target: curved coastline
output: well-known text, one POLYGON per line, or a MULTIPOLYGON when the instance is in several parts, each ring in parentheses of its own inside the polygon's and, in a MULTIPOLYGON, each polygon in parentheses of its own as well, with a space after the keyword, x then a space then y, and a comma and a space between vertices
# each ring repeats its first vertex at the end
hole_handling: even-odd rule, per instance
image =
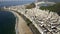
POLYGON ((0 11, 0 23, 1 23, 1 27, 2 29, 0 30, 2 34, 2 32, 4 32, 4 34, 6 33, 15 34, 14 30, 15 31, 15 27, 14 26, 15 26, 15 21, 17 21, 15 20, 17 18, 14 16, 14 14, 8 11, 4 11, 4 10, 0 11), (3 26, 2 24, 4 24, 3 26), (12 32, 10 32, 11 30, 12 32), (5 30, 3 31, 3 30, 5 30), (2 27, 3 27, 3 28, 2 27), (2 31, 1 30, 2 30, 2 31))
POLYGON ((17 18, 16 20, 15 31, 16 29, 16 34, 26 34, 24 33, 29 34, 33 34, 29 27, 26 23, 22 16, 21 17, 19 13, 17 14, 16 12, 12 11, 11 12, 15 14, 17 18), (23 22, 22 23, 22 21, 23 21, 23 22), (25 27, 26 27, 26 28, 25 29, 25 27))

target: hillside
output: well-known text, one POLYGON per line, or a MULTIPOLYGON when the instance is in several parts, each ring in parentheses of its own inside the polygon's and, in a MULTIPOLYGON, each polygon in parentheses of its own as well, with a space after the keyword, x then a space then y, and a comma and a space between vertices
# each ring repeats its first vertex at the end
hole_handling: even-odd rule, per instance
POLYGON ((48 10, 54 12, 56 12, 59 16, 60 14, 60 3, 57 3, 52 6, 43 6, 39 8, 43 10, 48 10))

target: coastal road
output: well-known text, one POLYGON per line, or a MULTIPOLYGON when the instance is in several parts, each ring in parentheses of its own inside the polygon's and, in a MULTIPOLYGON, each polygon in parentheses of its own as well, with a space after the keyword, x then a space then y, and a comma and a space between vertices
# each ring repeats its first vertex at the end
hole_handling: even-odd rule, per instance
POLYGON ((33 34, 31 30, 27 25, 24 19, 17 13, 13 11, 11 11, 17 18, 16 25, 15 30, 16 28, 16 34, 33 34))

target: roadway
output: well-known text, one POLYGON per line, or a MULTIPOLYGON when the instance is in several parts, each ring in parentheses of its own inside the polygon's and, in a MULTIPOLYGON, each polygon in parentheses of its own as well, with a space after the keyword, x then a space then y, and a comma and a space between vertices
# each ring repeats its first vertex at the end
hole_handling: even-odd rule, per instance
POLYGON ((33 34, 31 30, 28 26, 23 18, 17 13, 13 11, 11 11, 17 18, 16 25, 15 30, 16 28, 16 34, 33 34))

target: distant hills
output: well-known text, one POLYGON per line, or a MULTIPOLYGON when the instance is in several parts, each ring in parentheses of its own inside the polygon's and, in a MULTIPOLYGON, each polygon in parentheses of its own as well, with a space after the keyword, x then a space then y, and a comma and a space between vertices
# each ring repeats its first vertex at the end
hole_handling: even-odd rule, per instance
MULTIPOLYGON (((56 2, 60 2, 60 0, 47 0, 45 1, 56 2)), ((43 0, 38 0, 38 2, 41 1, 43 0)))

